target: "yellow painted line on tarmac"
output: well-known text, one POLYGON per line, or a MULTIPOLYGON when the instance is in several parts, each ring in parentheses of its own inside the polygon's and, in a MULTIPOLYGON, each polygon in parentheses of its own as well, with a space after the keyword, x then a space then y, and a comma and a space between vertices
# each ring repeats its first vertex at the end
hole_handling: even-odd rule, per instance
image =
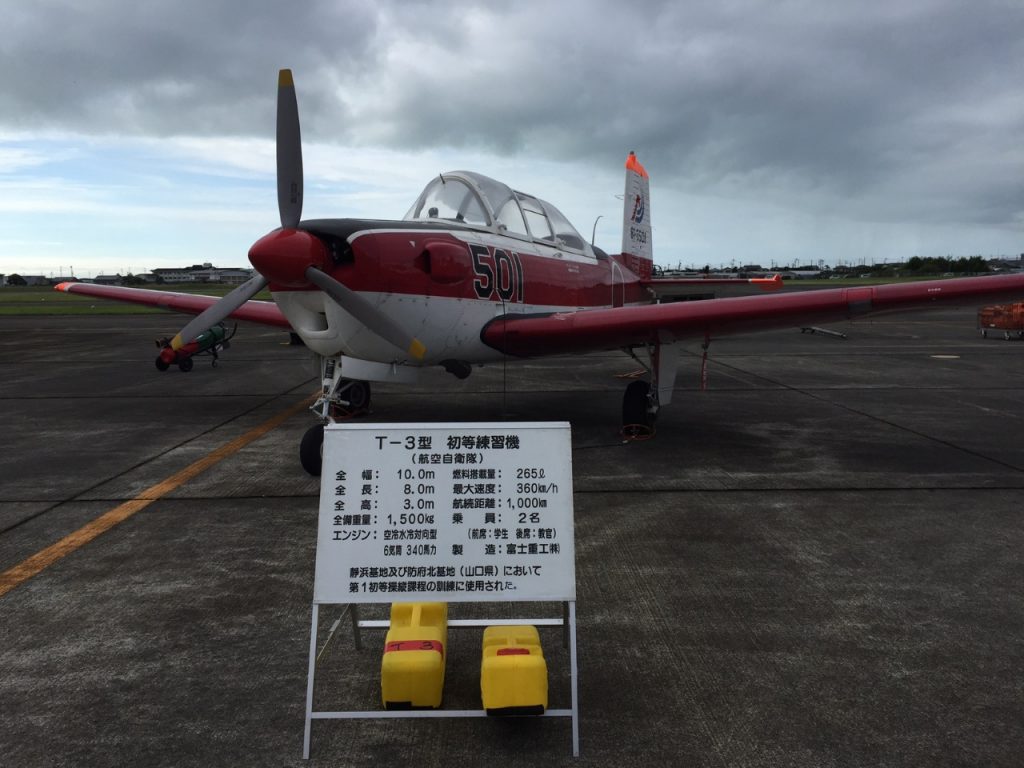
POLYGON ((316 395, 312 395, 228 443, 222 446, 180 471, 145 490, 134 498, 105 513, 62 539, 31 556, 17 565, 0 574, 0 598, 22 583, 93 540, 208 469, 279 426, 292 416, 309 407, 316 395))

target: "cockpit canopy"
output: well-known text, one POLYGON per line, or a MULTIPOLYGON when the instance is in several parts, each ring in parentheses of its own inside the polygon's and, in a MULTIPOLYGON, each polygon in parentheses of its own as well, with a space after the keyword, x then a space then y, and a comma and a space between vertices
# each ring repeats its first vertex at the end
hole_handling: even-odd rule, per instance
POLYGON ((408 221, 425 220, 431 221, 448 220, 475 229, 485 229, 499 234, 536 242, 557 248, 578 252, 594 258, 594 251, 569 222, 553 205, 530 195, 515 191, 503 183, 477 173, 465 171, 456 171, 439 175, 429 183, 404 218, 408 221))

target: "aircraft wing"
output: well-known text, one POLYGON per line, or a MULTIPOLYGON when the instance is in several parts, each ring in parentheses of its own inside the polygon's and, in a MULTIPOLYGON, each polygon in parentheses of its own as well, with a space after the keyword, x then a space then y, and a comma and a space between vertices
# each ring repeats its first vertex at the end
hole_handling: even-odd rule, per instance
POLYGON ((833 289, 813 290, 650 305, 532 315, 509 314, 495 318, 482 330, 481 339, 490 346, 508 354, 524 357, 605 350, 693 338, 713 337, 774 328, 798 326, 813 322, 851 318, 884 312, 919 310, 949 304, 981 304, 993 299, 1012 299, 1024 296, 1024 274, 1002 276, 963 278, 833 289))
MULTIPOLYGON (((64 282, 55 286, 55 290, 142 305, 156 307, 167 310, 197 315, 213 304, 218 301, 219 297, 192 294, 159 290, 103 285, 75 282, 64 282)), ((274 302, 249 300, 228 316, 236 319, 289 329, 291 326, 274 302)))

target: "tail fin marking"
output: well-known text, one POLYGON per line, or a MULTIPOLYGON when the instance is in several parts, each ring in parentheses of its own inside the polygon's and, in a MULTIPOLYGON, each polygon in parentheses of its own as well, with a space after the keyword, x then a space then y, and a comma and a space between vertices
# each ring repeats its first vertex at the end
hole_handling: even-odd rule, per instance
POLYGON ((635 153, 631 151, 626 162, 626 171, 623 216, 623 242, 622 251, 626 265, 642 279, 651 279, 653 260, 649 178, 647 172, 636 157, 635 153))

